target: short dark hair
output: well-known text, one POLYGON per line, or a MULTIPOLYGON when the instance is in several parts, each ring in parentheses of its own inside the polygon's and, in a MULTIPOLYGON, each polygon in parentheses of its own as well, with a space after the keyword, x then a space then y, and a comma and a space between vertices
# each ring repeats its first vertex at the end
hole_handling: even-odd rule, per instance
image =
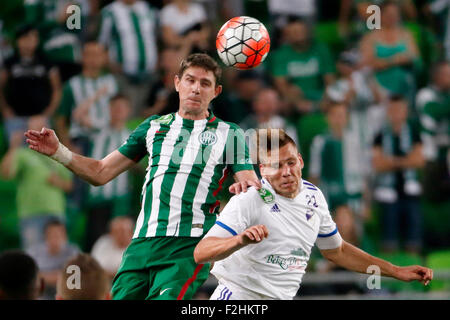
POLYGON ((296 149, 297 147, 295 141, 284 131, 286 130, 280 129, 269 128, 267 129, 258 129, 256 132, 256 144, 258 153, 257 158, 258 163, 262 163, 261 162, 262 155, 272 151, 274 146, 278 146, 278 149, 284 147, 285 145, 292 144, 296 149), (278 143, 274 142, 277 141, 278 143))
POLYGON ((117 100, 122 100, 120 99, 127 100, 129 103, 130 101, 129 97, 125 94, 121 92, 120 92, 116 94, 110 98, 110 105, 113 102, 117 100))
POLYGON ((32 31, 36 31, 37 33, 38 29, 36 27, 31 24, 26 23, 28 24, 23 24, 18 26, 15 33, 15 39, 17 40, 23 36, 26 35, 32 31))
POLYGON ((65 228, 65 224, 59 219, 55 217, 55 218, 50 219, 45 225, 44 229, 44 233, 46 233, 49 228, 53 226, 57 226, 65 228))
POLYGON ((30 300, 35 298, 34 295, 35 285, 38 273, 38 267, 33 258, 24 252, 19 250, 9 250, 0 254, 0 289, 5 294, 7 299, 22 300, 30 300))
POLYGON ((389 102, 407 102, 407 98, 403 95, 399 94, 393 94, 388 97, 389 102))
POLYGON ((324 108, 323 109, 326 114, 328 114, 331 110, 335 108, 335 107, 342 106, 346 107, 347 105, 345 101, 329 100, 324 104, 324 108))
POLYGON ((199 67, 204 69, 208 71, 212 71, 214 75, 216 81, 215 85, 218 86, 220 82, 222 74, 222 70, 218 64, 213 58, 208 55, 204 53, 195 53, 190 55, 181 62, 179 70, 177 75, 181 79, 186 69, 190 67, 199 67))

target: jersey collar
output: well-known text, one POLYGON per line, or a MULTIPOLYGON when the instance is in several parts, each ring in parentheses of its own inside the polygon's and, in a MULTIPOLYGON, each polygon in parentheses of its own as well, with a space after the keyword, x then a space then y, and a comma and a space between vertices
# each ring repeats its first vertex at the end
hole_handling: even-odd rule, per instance
POLYGON ((184 125, 182 126, 190 127, 201 126, 201 125, 214 123, 217 119, 216 117, 211 110, 212 109, 208 109, 209 115, 206 119, 196 120, 185 119, 179 115, 179 112, 175 112, 175 119, 178 123, 182 123, 184 125))

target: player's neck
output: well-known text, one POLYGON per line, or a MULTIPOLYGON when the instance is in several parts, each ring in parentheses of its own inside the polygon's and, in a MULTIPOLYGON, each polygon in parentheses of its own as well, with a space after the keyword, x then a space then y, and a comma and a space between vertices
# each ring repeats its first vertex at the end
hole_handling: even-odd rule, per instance
POLYGON ((180 108, 178 112, 178 113, 182 118, 190 120, 203 120, 208 118, 209 114, 208 110, 205 110, 198 113, 190 111, 186 111, 180 108))

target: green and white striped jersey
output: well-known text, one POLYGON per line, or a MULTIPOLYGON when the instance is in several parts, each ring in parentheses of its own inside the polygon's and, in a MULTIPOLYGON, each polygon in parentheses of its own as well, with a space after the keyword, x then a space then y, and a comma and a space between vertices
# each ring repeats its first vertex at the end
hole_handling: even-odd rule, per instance
POLYGON ((220 203, 216 197, 229 173, 253 169, 245 141, 243 132, 236 124, 225 122, 215 117, 210 110, 210 116, 203 120, 190 120, 182 118, 178 113, 173 113, 163 116, 153 116, 145 120, 130 136, 124 145, 119 148, 119 152, 131 159, 138 161, 148 153, 149 163, 142 191, 141 210, 137 220, 135 232, 133 238, 167 236, 172 237, 199 237, 205 234, 215 222, 220 203))
POLYGON ((419 114, 420 121, 422 128, 421 137, 423 142, 424 154, 427 160, 433 161, 439 159, 446 159, 448 151, 450 147, 450 91, 444 92, 433 86, 429 86, 421 89, 418 93, 416 99, 416 104, 419 114))
MULTIPOLYGON (((131 131, 126 128, 119 130, 109 127, 91 136, 91 146, 90 157, 97 159, 102 159, 109 154, 114 151, 122 145, 130 135, 131 131)), ((127 171, 121 174, 117 177, 106 184, 99 187, 89 186, 89 201, 92 203, 97 203, 120 198, 130 194, 129 181, 129 175, 127 171)))
POLYGON ((113 75, 107 74, 94 78, 85 77, 81 74, 70 78, 63 88, 63 94, 57 114, 66 117, 70 122, 70 129, 69 134, 71 138, 75 138, 83 136, 86 137, 101 129, 109 126, 110 119, 109 110, 109 99, 118 92, 118 85, 116 80, 113 75), (105 91, 93 104, 89 110, 91 121, 93 128, 87 128, 82 126, 72 118, 73 110, 83 102, 98 95, 103 90, 105 91))
POLYGON ((347 202, 350 198, 361 197, 363 191, 366 168, 364 166, 368 160, 364 158, 364 153, 357 135, 350 131, 346 130, 342 139, 337 139, 329 133, 318 135, 315 137, 311 146, 309 175, 320 179, 320 187, 332 209, 347 202))
POLYGON ((156 32, 156 13, 145 1, 138 1, 131 5, 127 5, 121 1, 115 1, 102 10, 102 20, 99 38, 99 42, 110 48, 109 52, 113 61, 121 65, 126 75, 135 76, 151 73, 155 70, 157 61, 156 32))

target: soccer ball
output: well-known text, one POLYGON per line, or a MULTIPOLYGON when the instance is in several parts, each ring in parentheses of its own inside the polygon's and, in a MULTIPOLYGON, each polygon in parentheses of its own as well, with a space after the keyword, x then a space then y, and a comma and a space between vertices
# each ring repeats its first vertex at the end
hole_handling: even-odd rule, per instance
POLYGON ((256 19, 248 16, 239 16, 229 20, 222 26, 217 35, 216 40, 216 47, 219 56, 225 65, 234 67, 238 69, 250 69, 259 65, 266 57, 270 49, 270 40, 268 32, 264 25, 256 19))

